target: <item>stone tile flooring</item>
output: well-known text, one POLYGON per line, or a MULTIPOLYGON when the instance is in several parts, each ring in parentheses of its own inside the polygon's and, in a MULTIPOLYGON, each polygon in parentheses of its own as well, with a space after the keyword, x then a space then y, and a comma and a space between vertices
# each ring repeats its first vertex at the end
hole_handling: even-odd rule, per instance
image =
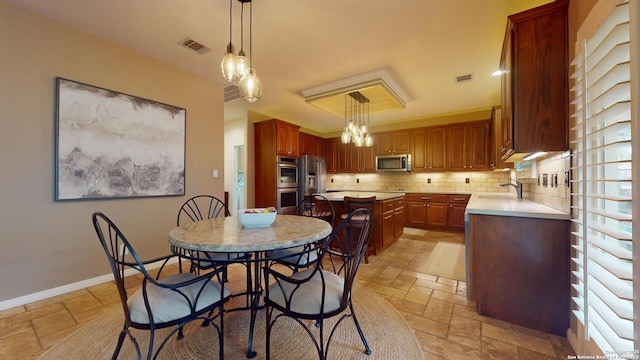
MULTIPOLYGON (((575 355, 566 338, 556 336, 478 315, 475 310, 475 303, 466 299, 466 283, 424 273, 426 259, 438 241, 464 243, 464 234, 429 231, 405 228, 405 233, 401 239, 379 255, 369 257, 369 264, 361 264, 357 278, 358 282, 376 291, 399 310, 413 329, 427 359, 567 359, 568 355, 575 355)), ((42 352, 85 324, 119 303, 119 297, 113 281, 0 312, 0 359, 35 359, 42 352)), ((140 279, 130 278, 131 287, 139 283, 140 279)), ((243 272, 242 268, 232 270, 243 272)), ((242 278, 242 272, 236 276, 242 278)))

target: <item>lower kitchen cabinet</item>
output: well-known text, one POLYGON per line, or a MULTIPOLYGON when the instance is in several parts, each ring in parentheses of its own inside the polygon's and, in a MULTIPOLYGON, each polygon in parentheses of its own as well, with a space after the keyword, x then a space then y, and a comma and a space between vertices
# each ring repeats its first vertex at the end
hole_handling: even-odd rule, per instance
POLYGON ((570 249, 570 225, 568 220, 470 214, 469 242, 467 250, 469 254, 469 278, 467 282, 468 297, 476 302, 479 314, 564 337, 569 326, 570 303, 570 271, 569 267, 570 249))
POLYGON ((464 214, 469 195, 429 194, 430 193, 411 193, 406 195, 406 218, 405 225, 411 227, 446 230, 464 231, 464 214))

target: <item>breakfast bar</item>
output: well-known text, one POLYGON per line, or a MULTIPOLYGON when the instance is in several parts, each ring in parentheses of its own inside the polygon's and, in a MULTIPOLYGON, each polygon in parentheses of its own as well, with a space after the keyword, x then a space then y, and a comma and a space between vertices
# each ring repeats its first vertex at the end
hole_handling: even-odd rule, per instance
POLYGON ((334 222, 334 228, 340 221, 340 215, 345 213, 344 202, 345 197, 365 198, 367 197, 376 196, 376 200, 374 205, 372 231, 370 243, 374 254, 378 254, 387 248, 402 236, 405 220, 405 192, 380 192, 358 191, 340 191, 338 192, 329 192, 320 194, 332 202, 333 207, 336 214, 334 222))

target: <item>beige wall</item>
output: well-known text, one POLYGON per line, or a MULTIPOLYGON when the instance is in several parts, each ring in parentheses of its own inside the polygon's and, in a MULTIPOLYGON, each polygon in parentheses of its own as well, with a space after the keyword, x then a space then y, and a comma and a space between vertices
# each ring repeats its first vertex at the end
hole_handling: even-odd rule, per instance
POLYGON ((115 221, 146 258, 168 252, 167 233, 175 222, 177 208, 187 197, 168 197, 114 200, 54 202, 54 164, 55 142, 54 99, 55 95, 54 78, 58 76, 181 107, 186 108, 186 195, 204 193, 223 194, 224 165, 223 148, 223 87, 214 82, 95 37, 0 1, 0 124, 0 149, 2 156, 0 165, 0 302, 109 273, 109 269, 90 221, 91 212, 102 211, 115 221), (211 169, 220 169, 220 177, 214 180, 211 169))

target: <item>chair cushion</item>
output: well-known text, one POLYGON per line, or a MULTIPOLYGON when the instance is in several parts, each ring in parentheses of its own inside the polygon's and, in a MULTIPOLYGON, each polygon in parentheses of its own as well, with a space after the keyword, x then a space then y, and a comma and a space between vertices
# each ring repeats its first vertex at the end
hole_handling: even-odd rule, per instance
MULTIPOLYGON (((340 309, 340 304, 344 289, 344 279, 330 271, 319 270, 307 281, 299 286, 291 300, 291 310, 300 314, 317 314, 321 313, 322 279, 319 272, 323 273, 326 291, 325 295, 324 312, 331 312, 340 309)), ((269 300, 274 303, 286 308, 285 298, 282 290, 277 282, 269 285, 269 300)), ((280 282, 288 299, 291 293, 295 289, 295 285, 282 281, 280 282)), ((310 269, 295 273, 291 277, 297 279, 303 279, 309 276, 314 269, 310 269)))
POLYGON ((199 256, 201 260, 195 260, 196 264, 199 268, 207 269, 212 267, 215 265, 221 265, 226 262, 233 261, 237 260, 246 256, 246 253, 236 253, 214 252, 203 252, 199 256))
MULTIPOLYGON (((160 323, 167 322, 189 316, 191 312, 190 307, 185 298, 177 292, 157 286, 149 282, 147 285, 147 294, 149 301, 153 318, 155 323, 160 323)), ((180 290, 193 302, 197 296, 203 281, 209 281, 199 298, 196 307, 196 311, 201 310, 221 300, 221 287, 220 283, 205 279, 187 286, 181 287, 180 290)), ((128 300, 131 320, 136 323, 149 324, 149 317, 145 307, 143 295, 141 288, 132 295, 128 300)), ((166 284, 177 284, 197 278, 197 275, 189 273, 182 273, 160 279, 159 282, 166 284)), ((230 290, 225 287, 223 297, 230 296, 230 290)))
POLYGON ((301 246, 297 247, 271 251, 267 252, 267 257, 277 259, 281 262, 301 266, 306 266, 316 261, 318 257, 318 255, 316 251, 307 252, 301 255, 299 253, 305 250, 305 246, 301 246), (284 257, 287 255, 291 255, 293 256, 284 257))

